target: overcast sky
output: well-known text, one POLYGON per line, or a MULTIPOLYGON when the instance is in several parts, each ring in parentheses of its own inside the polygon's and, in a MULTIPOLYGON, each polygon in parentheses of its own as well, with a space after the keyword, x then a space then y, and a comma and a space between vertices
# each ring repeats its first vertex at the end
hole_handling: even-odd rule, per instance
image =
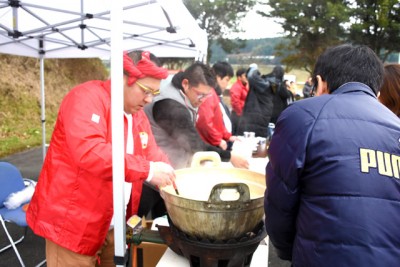
POLYGON ((236 35, 233 37, 239 37, 242 39, 255 39, 264 38, 277 37, 282 36, 283 31, 281 27, 278 23, 274 22, 275 19, 263 17, 257 14, 255 10, 261 7, 257 6, 253 10, 248 13, 242 22, 242 26, 245 31, 245 34, 236 35))

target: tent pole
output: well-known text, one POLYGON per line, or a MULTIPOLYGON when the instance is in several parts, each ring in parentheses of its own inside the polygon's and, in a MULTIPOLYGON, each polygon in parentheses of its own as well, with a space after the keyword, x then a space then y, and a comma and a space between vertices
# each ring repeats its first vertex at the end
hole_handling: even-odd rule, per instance
POLYGON ((45 114, 45 92, 44 73, 44 57, 42 53, 40 56, 40 77, 41 97, 41 113, 42 133, 42 151, 43 161, 44 161, 46 154, 46 133, 45 114))
POLYGON ((126 229, 125 210, 124 187, 125 174, 124 169, 124 129, 123 98, 123 59, 122 61, 123 49, 122 45, 123 39, 122 28, 123 9, 121 0, 114 0, 111 6, 111 93, 112 143, 113 189, 114 225, 115 254, 114 259, 115 265, 123 267, 127 263, 126 245, 126 229))

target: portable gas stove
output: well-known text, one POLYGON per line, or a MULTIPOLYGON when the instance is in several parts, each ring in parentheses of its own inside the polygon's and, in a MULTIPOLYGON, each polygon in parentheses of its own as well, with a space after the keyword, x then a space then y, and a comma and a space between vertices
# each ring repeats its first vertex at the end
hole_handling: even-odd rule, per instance
POLYGON ((169 226, 157 226, 161 237, 171 250, 178 254, 183 256, 188 259, 191 267, 246 267, 250 266, 253 254, 256 250, 260 243, 267 236, 263 221, 258 224, 253 231, 245 234, 238 238, 226 240, 213 240, 201 239, 188 235, 176 228, 169 219, 169 226))

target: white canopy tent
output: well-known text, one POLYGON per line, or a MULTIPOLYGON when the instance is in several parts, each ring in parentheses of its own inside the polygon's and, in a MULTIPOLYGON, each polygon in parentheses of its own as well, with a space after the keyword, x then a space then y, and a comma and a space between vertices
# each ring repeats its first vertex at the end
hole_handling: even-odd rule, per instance
MULTIPOLYGON (((41 53, 46 58, 69 58, 108 57, 110 53, 110 45, 112 30, 110 18, 111 3, 107 1, 85 0, 54 1, 46 0, 41 1, 29 0, 0 0, 0 53, 14 54, 23 56, 38 57, 41 53)), ((143 49, 150 50, 158 57, 189 57, 198 58, 203 57, 207 50, 207 42, 206 33, 201 30, 181 0, 121 0, 123 8, 122 19, 123 50, 143 49)))
MULTIPOLYGON (((41 58, 41 77, 43 158, 46 152, 45 143, 45 108, 44 69, 43 58, 87 58, 94 57, 109 58, 111 46, 111 36, 117 29, 112 26, 110 13, 111 7, 111 1, 81 0, 57 1, 44 0, 39 2, 34 0, 0 0, 0 53, 41 58)), ((193 58, 197 60, 205 60, 207 51, 207 35, 198 25, 184 5, 180 0, 120 0, 123 9, 122 16, 121 36, 123 50, 141 49, 150 51, 159 57, 174 57, 193 58)), ((112 7, 117 6, 113 1, 112 7)))
POLYGON ((115 252, 117 264, 123 266, 125 258, 125 216, 123 186, 124 182, 124 148, 123 139, 122 50, 128 50, 141 49, 150 51, 159 57, 186 57, 198 60, 205 60, 207 51, 207 34, 201 29, 180 0, 115 0, 111 1, 81 0, 54 1, 48 0, 37 1, 33 0, 0 0, 0 53, 10 54, 40 58, 41 104, 42 112, 43 158, 45 154, 45 113, 44 58, 83 58, 96 57, 107 58, 111 56, 112 98, 113 164, 113 171, 115 239, 115 252))

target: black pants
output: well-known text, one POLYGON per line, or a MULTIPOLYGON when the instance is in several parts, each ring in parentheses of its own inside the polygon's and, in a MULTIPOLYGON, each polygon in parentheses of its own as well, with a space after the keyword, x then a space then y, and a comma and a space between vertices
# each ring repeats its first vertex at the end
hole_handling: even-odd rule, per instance
POLYGON ((236 113, 237 112, 233 111, 231 113, 232 130, 232 135, 236 136, 239 135, 243 135, 243 133, 239 133, 238 131, 238 127, 240 118, 236 113))
POLYGON ((138 210, 138 216, 141 217, 143 216, 147 217, 151 211, 151 218, 153 219, 159 217, 160 217, 166 214, 166 208, 164 202, 164 201, 160 195, 159 191, 150 185, 144 182, 141 197, 138 210))

